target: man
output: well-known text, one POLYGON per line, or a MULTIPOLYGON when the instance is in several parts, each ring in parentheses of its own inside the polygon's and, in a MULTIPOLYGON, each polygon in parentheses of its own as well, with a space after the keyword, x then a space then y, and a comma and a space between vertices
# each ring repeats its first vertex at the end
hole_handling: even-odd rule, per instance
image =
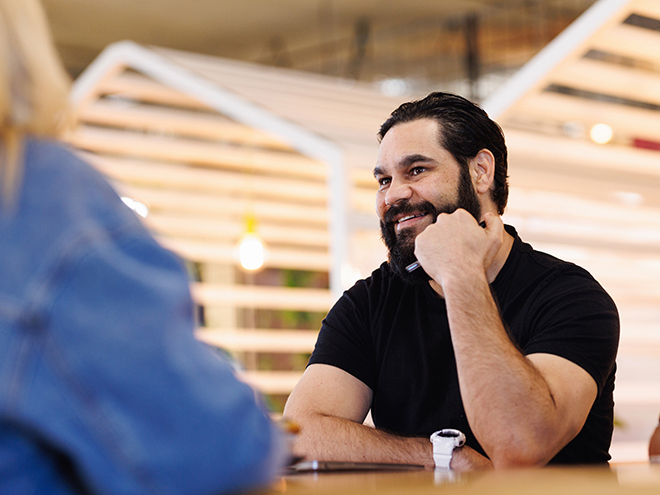
POLYGON ((308 458, 441 465, 457 469, 575 463, 606 463, 613 427, 613 390, 619 327, 616 307, 604 290, 585 270, 535 250, 521 241, 515 230, 500 220, 507 202, 507 153, 501 129, 477 106, 458 96, 435 92, 424 99, 400 106, 381 127, 379 152, 374 174, 379 186, 376 203, 384 240, 389 250, 389 261, 346 292, 332 309, 324 322, 308 368, 288 400, 284 414, 301 425, 297 451, 308 458), (376 429, 362 425, 370 409, 376 429), (417 259, 422 268, 410 272, 405 268, 417 259), (428 441, 432 432, 450 430, 428 441), (462 434, 468 439, 460 448, 462 434))

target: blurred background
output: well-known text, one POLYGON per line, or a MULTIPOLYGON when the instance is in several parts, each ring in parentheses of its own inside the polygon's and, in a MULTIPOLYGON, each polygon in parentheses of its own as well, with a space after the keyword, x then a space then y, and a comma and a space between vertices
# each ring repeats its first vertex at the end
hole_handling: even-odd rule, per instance
POLYGON ((385 258, 374 210, 375 181, 371 175, 377 150, 376 130, 398 104, 436 90, 456 92, 481 104, 505 131, 510 154, 511 196, 505 217, 531 245, 588 268, 614 298, 621 313, 622 331, 616 399, 616 427, 612 455, 618 463, 646 459, 646 446, 660 414, 660 86, 660 0, 406 0, 186 0, 43 0, 60 54, 75 83, 72 98, 80 123, 66 139, 110 180, 163 243, 181 255, 188 265, 199 310, 198 336, 234 358, 242 377, 263 392, 276 415, 305 367, 322 318, 342 290, 377 267, 385 258))

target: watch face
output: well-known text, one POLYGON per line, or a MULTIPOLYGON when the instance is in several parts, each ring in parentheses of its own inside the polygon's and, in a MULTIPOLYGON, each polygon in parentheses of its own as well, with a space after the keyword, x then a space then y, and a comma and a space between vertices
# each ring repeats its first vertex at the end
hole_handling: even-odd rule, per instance
POLYGON ((450 444, 455 447, 459 447, 465 444, 466 439, 465 436, 461 431, 454 429, 444 429, 435 432, 431 435, 430 440, 435 444, 435 442, 439 442, 443 444, 450 444))

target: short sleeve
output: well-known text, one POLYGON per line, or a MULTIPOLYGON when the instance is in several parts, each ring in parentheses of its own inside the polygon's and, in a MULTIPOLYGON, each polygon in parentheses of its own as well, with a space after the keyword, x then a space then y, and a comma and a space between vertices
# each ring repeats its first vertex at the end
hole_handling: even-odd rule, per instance
POLYGON ((534 309, 528 313, 530 321, 527 322, 527 327, 532 329, 532 337, 523 346, 523 351, 526 355, 536 353, 548 353, 560 356, 573 362, 587 371, 595 380, 600 393, 613 370, 619 341, 619 318, 615 303, 601 286, 584 270, 573 265, 570 269, 562 271, 548 281, 533 302, 534 309))
POLYGON ((374 390, 376 379, 376 366, 370 328, 368 284, 373 281, 369 279, 365 281, 361 281, 343 294, 324 319, 314 350, 308 364, 325 364, 337 367, 352 375, 374 390))

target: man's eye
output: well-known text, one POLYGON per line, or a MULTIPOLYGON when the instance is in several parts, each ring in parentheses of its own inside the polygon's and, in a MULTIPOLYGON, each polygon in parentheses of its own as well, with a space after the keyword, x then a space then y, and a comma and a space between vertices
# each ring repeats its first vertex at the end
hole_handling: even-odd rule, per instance
POLYGON ((415 168, 411 169, 411 175, 418 175, 426 170, 425 169, 424 167, 413 167, 415 168))
POLYGON ((391 179, 389 178, 380 178, 377 180, 380 187, 381 187, 385 186, 389 184, 391 179))

